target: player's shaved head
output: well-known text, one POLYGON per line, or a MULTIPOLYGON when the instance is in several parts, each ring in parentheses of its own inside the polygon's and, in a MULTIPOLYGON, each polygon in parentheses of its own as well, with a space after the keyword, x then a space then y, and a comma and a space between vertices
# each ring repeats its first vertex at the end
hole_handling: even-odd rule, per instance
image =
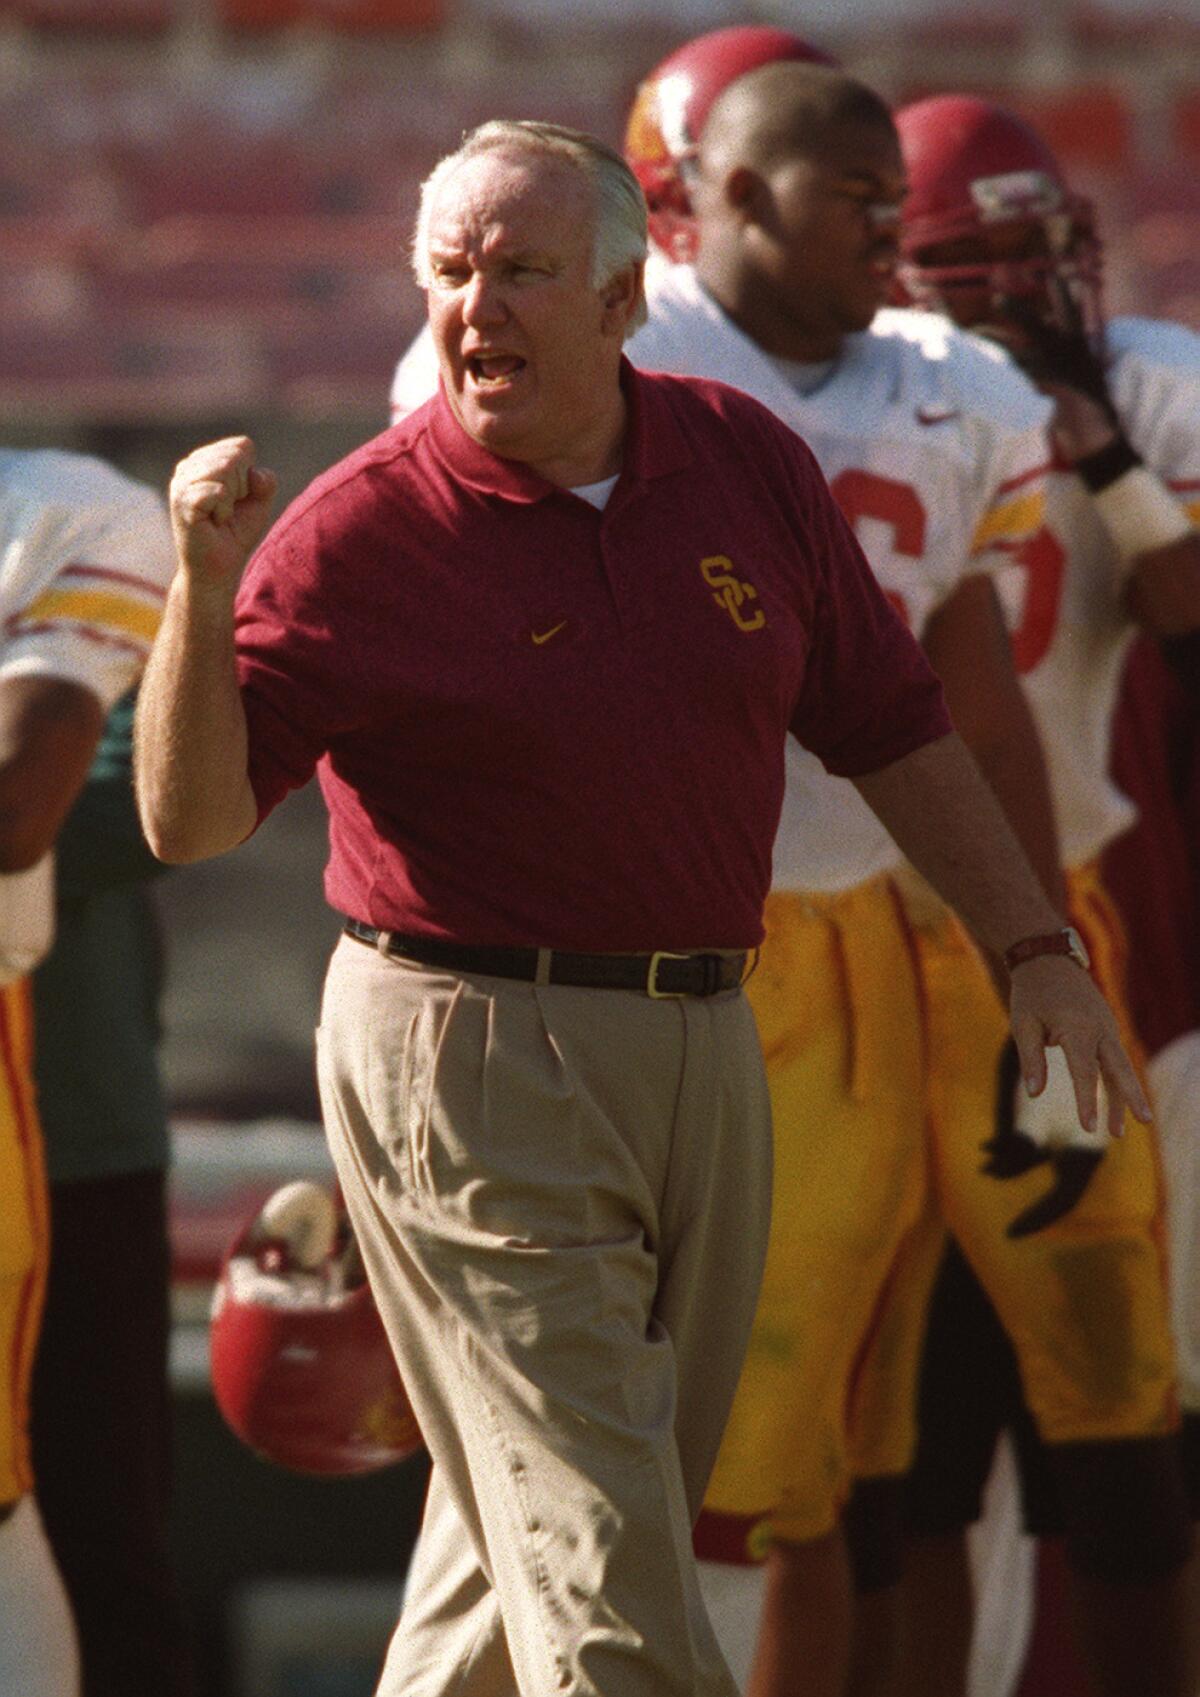
POLYGON ((695 176, 689 187, 699 241, 694 265, 701 284, 752 340, 779 357, 810 363, 836 358, 844 336, 865 329, 889 292, 895 264, 899 210, 905 190, 904 166, 894 122, 883 98, 839 68, 799 61, 776 61, 731 82, 714 103, 701 136, 695 176))
POLYGON ((742 165, 764 172, 789 157, 821 155, 831 133, 853 125, 894 127, 888 105, 879 95, 838 68, 799 61, 783 61, 767 64, 734 81, 714 102, 700 141, 701 169, 714 177, 742 165))

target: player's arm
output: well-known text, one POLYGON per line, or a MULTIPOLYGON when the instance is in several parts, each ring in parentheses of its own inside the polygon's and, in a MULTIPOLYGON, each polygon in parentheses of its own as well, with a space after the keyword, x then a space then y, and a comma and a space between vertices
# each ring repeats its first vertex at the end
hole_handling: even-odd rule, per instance
POLYGON ((97 696, 82 684, 63 678, 25 673, 0 678, 0 872, 10 874, 31 868, 49 851, 86 777, 104 721, 104 710, 97 696))
MULTIPOLYGON (((925 744, 879 770, 854 779, 855 785, 910 861, 990 951, 1001 958, 1017 940, 1059 931, 1062 919, 1033 872, 999 804, 960 737, 953 733, 925 744)), ((1042 1090, 1046 1077, 1044 1046, 1061 1045, 1073 1078, 1080 1120, 1091 1130, 1095 1125, 1098 1078, 1107 1086, 1109 1131, 1118 1134, 1126 1105, 1143 1121, 1150 1119, 1148 1102, 1122 1047, 1113 1015, 1088 974, 1064 956, 1040 955, 1015 968, 1011 977, 1010 1016, 1023 1074, 1032 1095, 1042 1090)))
POLYGON ((940 678, 952 720, 1000 804, 1042 886, 1059 912, 1066 910, 1055 819, 1043 749, 1026 696, 1016 676, 1009 637, 992 580, 980 572, 964 579, 927 622, 923 640, 926 656, 940 678))
POLYGON ((1136 559, 1128 590, 1129 609, 1139 624, 1151 634, 1170 643, 1200 631, 1200 534, 1194 534, 1161 548, 1142 552, 1136 559))
POLYGON ((132 780, 132 732, 135 695, 129 691, 110 711, 85 782, 55 840, 55 873, 57 893, 61 899, 76 899, 160 877, 166 869, 150 851, 138 818, 132 780))
POLYGON ((1177 498, 1149 468, 1142 466, 1117 479, 1094 499, 1109 516, 1118 547, 1135 550, 1128 555, 1130 572, 1127 585, 1127 604, 1130 614, 1145 631, 1157 639, 1164 655, 1194 702, 1200 697, 1200 533, 1177 498), (1153 547, 1142 546, 1146 535, 1167 533, 1180 514, 1190 525, 1187 534, 1153 547))
MULTIPOLYGON (((1161 652, 1196 710, 1200 710, 1200 533, 1193 529, 1189 535, 1159 548, 1140 551, 1133 560, 1127 588, 1127 604, 1130 614, 1144 630, 1157 639, 1161 652)), ((1168 501, 1175 498, 1164 487, 1162 493, 1168 501)))
POLYGON ((1058 385, 1050 387, 1056 403, 1054 431, 1059 446, 1089 491, 1098 514, 1128 572, 1127 601, 1131 614, 1146 631, 1159 638, 1177 638, 1200 628, 1200 537, 1185 507, 1157 473, 1144 464, 1124 432, 1101 372, 1088 389, 1058 385))
POLYGON ((1058 398, 1059 438, 1086 486, 1126 570, 1126 604, 1131 617, 1160 643, 1164 655, 1193 699, 1200 695, 1200 536, 1187 509, 1153 469, 1143 463, 1124 434, 1111 403, 1107 409, 1090 397, 1065 390, 1058 398))
POLYGON ((238 436, 199 448, 178 465, 170 488, 170 511, 178 562, 165 613, 141 687, 135 725, 135 780, 143 828, 157 857, 170 863, 185 863, 221 854, 247 838, 257 822, 258 810, 247 767, 247 727, 235 669, 234 598, 242 569, 266 528, 276 487, 274 474, 256 466, 254 444, 238 436))
POLYGON ((1028 323, 1030 346, 1016 356, 1056 405, 1051 430, 1057 447, 1088 489, 1098 514, 1128 572, 1127 599, 1130 613, 1149 633, 1161 639, 1178 639, 1200 630, 1200 536, 1186 508, 1155 470, 1145 465, 1129 439, 1110 392, 1106 367, 1081 322, 1065 332, 1039 323, 1028 323))

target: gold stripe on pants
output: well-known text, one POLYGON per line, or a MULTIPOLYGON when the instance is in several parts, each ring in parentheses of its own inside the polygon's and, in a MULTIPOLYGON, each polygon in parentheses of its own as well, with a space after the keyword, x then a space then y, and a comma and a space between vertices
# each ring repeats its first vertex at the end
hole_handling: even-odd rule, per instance
POLYGON ((0 987, 0 1205, 4 1210, 0 1234, 0 1506, 28 1492, 33 1483, 29 1439, 29 1396, 49 1263, 49 1209, 41 1130, 36 1110, 32 1073, 32 1004, 28 978, 0 987))
MULTIPOLYGON (((776 890, 768 899, 762 961, 747 987, 765 1055, 774 1120, 775 1203, 764 1279, 744 1369, 707 1498, 709 1514, 725 1522, 746 1522, 742 1547, 754 1552, 769 1538, 801 1544, 824 1536, 835 1526, 851 1482, 849 1415, 861 1357, 874 1336, 890 1278, 924 1203, 926 1180, 923 1013, 911 939, 889 879, 879 879, 833 896, 776 890)), ((902 1467, 916 1437, 909 1410, 904 1425, 874 1446, 871 1457, 899 1455, 902 1467)))
MULTIPOLYGON (((1127 1119, 1124 1139, 1096 1138, 1102 1159, 1079 1202, 1060 1220, 1016 1241, 1006 1234, 1012 1219, 1051 1188, 1053 1173, 1047 1162, 1016 1178, 999 1180, 982 1171, 982 1146, 995 1131, 996 1068, 1009 1026, 982 962, 958 922, 948 916, 917 931, 931 1035, 930 1142, 937 1210, 927 1223, 934 1240, 951 1230, 993 1304, 1016 1353, 1026 1400, 1044 1441, 1061 1443, 1154 1437, 1173 1430, 1178 1422, 1176 1367, 1169 1326, 1163 1188, 1157 1131, 1127 1119)), ((907 1407, 922 1344, 928 1296, 925 1279, 900 1280, 890 1293, 884 1329, 897 1343, 888 1359, 870 1358, 861 1383, 860 1418, 883 1425, 892 1410, 907 1407)), ((1123 1001, 1124 940, 1115 910, 1092 865, 1067 872, 1069 908, 1089 947, 1095 978, 1110 1001, 1130 1052, 1137 1055, 1123 1001)))

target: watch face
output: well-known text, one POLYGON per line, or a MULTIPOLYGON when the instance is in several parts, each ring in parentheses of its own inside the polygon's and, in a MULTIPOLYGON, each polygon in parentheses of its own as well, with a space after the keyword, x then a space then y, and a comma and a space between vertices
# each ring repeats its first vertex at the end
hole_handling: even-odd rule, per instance
POLYGON ((1086 970, 1090 968, 1090 959, 1087 949, 1079 932, 1073 927, 1065 927, 1064 934, 1068 943, 1070 957, 1086 970))
POLYGON ((1056 932, 1025 938, 1010 947, 1004 954, 1005 964, 1010 970, 1028 960, 1047 955, 1066 956, 1085 970, 1090 969, 1090 956, 1079 932, 1073 927, 1065 926, 1056 932))

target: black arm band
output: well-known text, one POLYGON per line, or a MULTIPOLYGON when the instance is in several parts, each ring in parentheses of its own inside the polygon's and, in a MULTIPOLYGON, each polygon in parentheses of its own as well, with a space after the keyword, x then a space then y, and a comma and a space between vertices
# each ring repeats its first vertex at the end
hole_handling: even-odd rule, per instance
POLYGON ((1113 441, 1097 451, 1074 461, 1074 469, 1091 493, 1098 493, 1116 481, 1128 471, 1142 464, 1141 458, 1123 434, 1118 434, 1113 441))
POLYGON ((1159 638, 1159 645, 1162 655, 1171 668, 1193 705, 1200 706, 1200 630, 1193 630, 1180 635, 1159 638))

